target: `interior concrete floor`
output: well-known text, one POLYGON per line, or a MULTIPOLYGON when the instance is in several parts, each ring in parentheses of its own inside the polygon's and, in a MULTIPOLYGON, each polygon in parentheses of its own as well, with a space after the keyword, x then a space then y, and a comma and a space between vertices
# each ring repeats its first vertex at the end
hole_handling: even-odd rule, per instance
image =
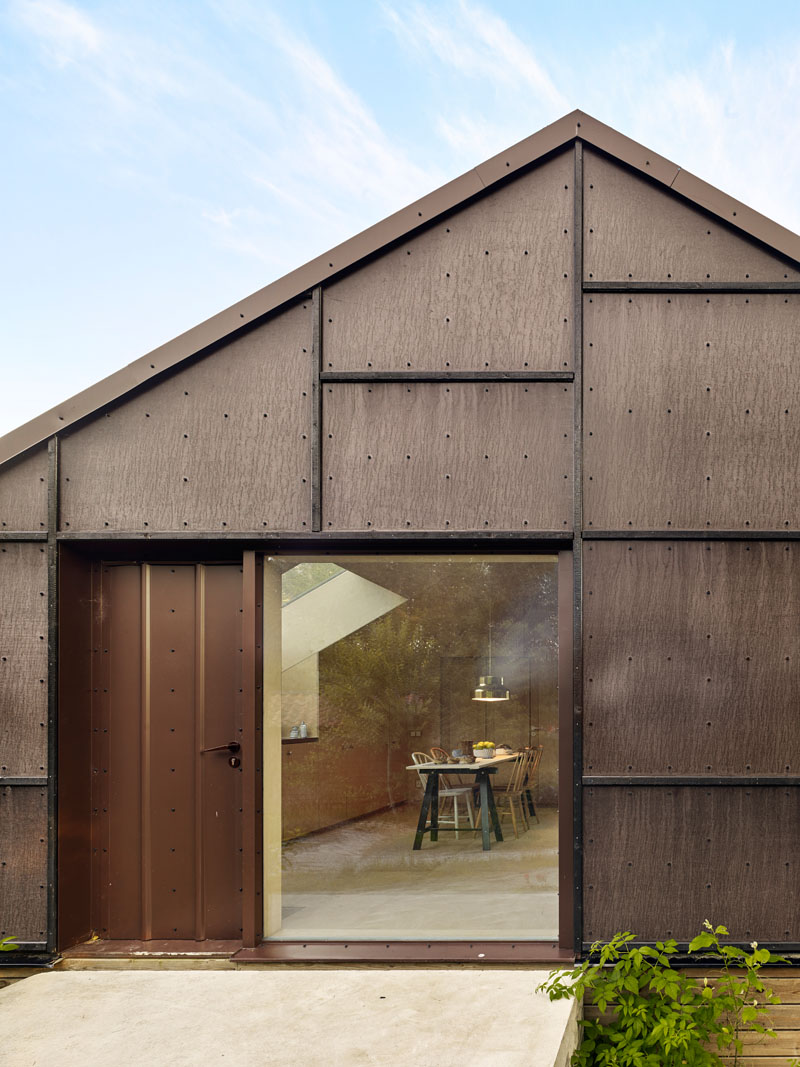
POLYGON ((539 809, 539 819, 516 839, 509 818, 503 822, 503 842, 493 840, 491 852, 482 851, 481 836, 465 828, 457 839, 453 831, 440 831, 438 843, 426 835, 422 849, 414 853, 412 846, 419 810, 413 800, 394 809, 288 842, 283 850, 283 929, 272 937, 283 939, 315 939, 556 940, 558 935, 558 817, 555 809, 539 809))

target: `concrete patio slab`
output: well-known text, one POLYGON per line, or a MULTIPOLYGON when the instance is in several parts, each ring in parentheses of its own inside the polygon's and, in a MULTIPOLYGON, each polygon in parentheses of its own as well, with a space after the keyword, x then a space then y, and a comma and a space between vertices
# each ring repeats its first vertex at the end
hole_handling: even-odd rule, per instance
POLYGON ((194 1067, 200 1063, 244 1067, 296 1063, 305 1067, 356 1067, 362 1065, 433 1067, 567 1067, 577 1034, 575 1002, 551 1003, 534 988, 546 975, 542 970, 442 968, 339 969, 307 968, 219 971, 65 971, 39 974, 0 990, 0 1029, 5 1067, 85 1067, 100 1064, 118 1067, 194 1067))

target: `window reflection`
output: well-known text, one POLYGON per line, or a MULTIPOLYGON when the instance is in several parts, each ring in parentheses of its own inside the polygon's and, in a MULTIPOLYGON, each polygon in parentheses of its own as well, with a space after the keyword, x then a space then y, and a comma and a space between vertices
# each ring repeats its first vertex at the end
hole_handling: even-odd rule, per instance
MULTIPOLYGON (((268 935, 286 939, 552 939, 557 937, 557 881, 558 657, 556 557, 333 556, 269 558, 274 577, 273 615, 280 614, 280 729, 267 730, 265 769, 281 767, 281 818, 267 818, 268 935), (513 753, 541 747, 540 762, 527 788, 525 819, 516 804, 497 804, 504 840, 492 839, 489 852, 468 823, 478 795, 476 774, 453 766, 441 783, 441 830, 435 842, 428 833, 418 851, 413 849, 426 775, 414 772, 412 754, 471 753, 478 741, 492 741, 513 753), (473 700, 481 676, 502 677, 508 700, 473 700), (458 835, 451 828, 459 798, 458 835)), ((516 762, 508 757, 490 777, 498 794, 510 784, 516 762)), ((266 609, 268 641, 271 615, 268 595, 266 609)))

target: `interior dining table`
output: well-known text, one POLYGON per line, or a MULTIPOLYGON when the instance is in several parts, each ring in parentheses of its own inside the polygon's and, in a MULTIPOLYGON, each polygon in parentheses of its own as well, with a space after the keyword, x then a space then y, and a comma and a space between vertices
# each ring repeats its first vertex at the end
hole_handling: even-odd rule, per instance
POLYGON ((491 851, 491 832, 497 842, 503 842, 503 837, 491 782, 491 775, 496 774, 499 766, 518 757, 518 752, 509 752, 486 759, 476 759, 470 763, 447 763, 435 762, 410 765, 405 769, 427 775, 426 787, 423 795, 418 823, 412 850, 421 850, 424 835, 430 832, 431 842, 437 842, 439 831, 456 831, 458 827, 440 827, 439 822, 439 779, 442 774, 460 775, 474 775, 479 790, 482 845, 484 851, 491 851))

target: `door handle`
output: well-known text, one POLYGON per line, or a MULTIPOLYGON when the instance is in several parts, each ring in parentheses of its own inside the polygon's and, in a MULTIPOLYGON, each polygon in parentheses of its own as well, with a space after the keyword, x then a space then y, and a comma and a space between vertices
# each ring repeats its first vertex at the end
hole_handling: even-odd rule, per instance
POLYGON ((234 740, 226 744, 202 749, 200 753, 204 753, 218 751, 228 751, 232 753, 239 752, 241 747, 239 742, 234 740))

